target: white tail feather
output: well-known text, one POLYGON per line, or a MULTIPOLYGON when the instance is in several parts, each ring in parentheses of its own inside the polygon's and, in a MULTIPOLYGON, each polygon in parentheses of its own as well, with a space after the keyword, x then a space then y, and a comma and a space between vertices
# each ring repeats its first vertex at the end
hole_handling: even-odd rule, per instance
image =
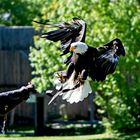
MULTIPOLYGON (((91 92, 92 94, 92 89, 91 88, 88 80, 86 80, 84 84, 77 88, 71 91, 71 93, 69 97, 65 99, 67 100, 65 101, 72 103, 70 104, 74 103, 78 103, 79 101, 83 101, 91 92)), ((63 93, 62 97, 63 96, 66 96, 67 93, 63 93)))
POLYGON ((66 101, 72 104, 73 103, 78 103, 79 101, 83 101, 91 92, 92 94, 92 90, 88 80, 85 80, 83 84, 82 84, 78 87, 74 89, 71 88, 75 87, 76 83, 75 84, 74 78, 75 72, 73 72, 71 76, 66 82, 62 83, 59 81, 60 82, 56 81, 55 84, 56 82, 56 89, 60 89, 61 86, 63 88, 61 89, 63 90, 59 91, 59 95, 61 95, 63 100, 67 100, 66 101), (71 90, 66 91, 68 92, 64 91, 66 92, 62 92, 67 89, 73 89, 71 90))

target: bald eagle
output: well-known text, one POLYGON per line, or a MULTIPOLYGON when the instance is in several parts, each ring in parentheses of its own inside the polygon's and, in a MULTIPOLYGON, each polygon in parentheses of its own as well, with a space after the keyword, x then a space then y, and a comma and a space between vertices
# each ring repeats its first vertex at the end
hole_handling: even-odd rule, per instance
POLYGON ((42 37, 52 41, 54 42, 61 41, 62 55, 64 55, 68 53, 70 54, 64 62, 67 66, 67 69, 64 71, 60 71, 55 73, 56 77, 57 77, 55 82, 56 86, 57 92, 52 98, 49 104, 58 96, 61 95, 63 99, 72 104, 73 103, 77 103, 87 97, 92 91, 91 87, 87 78, 89 76, 93 80, 100 81, 104 81, 106 77, 108 74, 112 74, 115 70, 119 60, 120 55, 125 56, 125 51, 122 43, 120 39, 116 38, 107 43, 101 47, 95 48, 90 46, 85 43, 86 29, 86 24, 84 20, 77 18, 72 18, 74 19, 70 22, 64 22, 56 24, 51 24, 48 22, 45 24, 57 28, 55 29, 42 34, 42 37))

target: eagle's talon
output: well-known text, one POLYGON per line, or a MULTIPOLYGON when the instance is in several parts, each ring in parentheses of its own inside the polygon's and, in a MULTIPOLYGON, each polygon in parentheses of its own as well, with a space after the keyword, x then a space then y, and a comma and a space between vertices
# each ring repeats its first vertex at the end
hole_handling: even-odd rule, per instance
POLYGON ((57 77, 59 81, 63 83, 64 82, 66 81, 66 78, 64 77, 62 72, 58 72, 60 73, 57 73, 56 77, 57 77))
POLYGON ((81 84, 85 82, 83 81, 85 81, 81 75, 79 75, 78 78, 78 80, 81 84))

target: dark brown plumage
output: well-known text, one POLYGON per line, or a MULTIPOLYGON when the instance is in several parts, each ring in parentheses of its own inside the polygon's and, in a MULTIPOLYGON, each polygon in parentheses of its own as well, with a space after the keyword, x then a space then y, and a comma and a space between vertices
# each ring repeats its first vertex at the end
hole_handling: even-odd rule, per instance
POLYGON ((58 29, 42 34, 42 37, 55 42, 57 41, 61 41, 62 49, 63 53, 62 55, 69 53, 69 50, 71 43, 79 41, 84 42, 85 40, 86 24, 83 20, 81 20, 78 18, 73 18, 73 21, 69 23, 70 22, 64 22, 57 24, 52 24, 46 23, 46 25, 48 24, 53 27, 57 27, 58 29))
POLYGON ((57 82, 57 86, 58 92, 51 101, 52 102, 58 95, 62 95, 62 98, 67 100, 67 101, 71 103, 80 101, 87 97, 88 93, 91 92, 91 89, 88 82, 87 81, 87 76, 91 77, 93 81, 94 80, 101 81, 105 80, 105 79, 108 74, 112 74, 115 70, 119 60, 120 55, 126 56, 125 55, 125 51, 122 43, 120 39, 116 38, 112 40, 106 44, 101 47, 95 48, 89 46, 84 43, 85 42, 86 30, 86 22, 78 18, 72 18, 74 19, 70 22, 65 22, 57 24, 53 24, 51 25, 57 28, 56 30, 50 31, 46 33, 42 34, 42 37, 55 42, 60 40, 62 47, 62 55, 69 53, 70 53, 70 55, 65 61, 65 62, 68 66, 66 71, 58 72, 57 75, 60 81, 61 82, 57 82))

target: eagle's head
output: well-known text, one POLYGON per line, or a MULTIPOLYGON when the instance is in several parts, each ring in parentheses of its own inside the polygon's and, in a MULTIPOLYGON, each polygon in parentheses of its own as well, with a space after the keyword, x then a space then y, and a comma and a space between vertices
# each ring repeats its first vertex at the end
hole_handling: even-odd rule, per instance
POLYGON ((70 51, 75 53, 78 54, 84 54, 88 49, 88 47, 85 43, 81 42, 75 42, 73 43, 72 43, 70 47, 70 51))

